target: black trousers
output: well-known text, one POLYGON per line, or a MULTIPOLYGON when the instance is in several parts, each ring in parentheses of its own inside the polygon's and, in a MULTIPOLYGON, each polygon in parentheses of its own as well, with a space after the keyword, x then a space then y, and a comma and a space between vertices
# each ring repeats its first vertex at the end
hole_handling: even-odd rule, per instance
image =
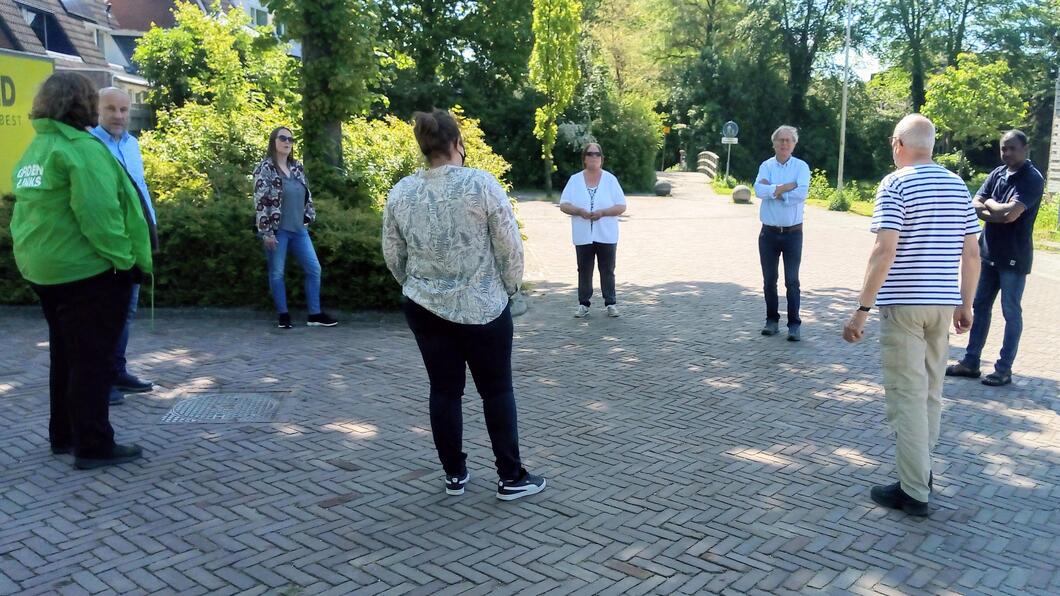
POLYGON ((75 455, 81 457, 106 457, 114 446, 113 430, 109 421, 109 391, 115 377, 115 351, 124 326, 131 297, 132 279, 128 273, 111 271, 93 277, 65 284, 32 286, 39 297, 49 329, 50 365, 50 408, 49 438, 53 448, 72 448, 75 455))
POLYGON ((593 292, 593 283, 594 264, 599 270, 600 274, 601 290, 605 305, 616 304, 615 275, 615 270, 617 251, 617 244, 595 243, 575 246, 576 250, 578 274, 578 300, 580 305, 590 306, 593 292))
POLYGON ((410 300, 403 299, 403 309, 409 326, 416 338, 430 381, 430 415, 432 432, 440 460, 447 475, 460 477, 466 470, 466 454, 462 450, 462 411, 461 404, 466 382, 466 369, 470 369, 474 382, 483 402, 483 411, 495 458, 499 477, 503 480, 518 480, 524 473, 519 455, 517 413, 512 380, 511 359, 513 336, 513 324, 509 306, 497 319, 483 325, 460 324, 445 320, 410 300))
POLYGON ((780 232, 768 227, 763 227, 759 237, 759 247, 761 267, 763 273, 767 320, 772 321, 780 321, 778 288, 779 262, 783 255, 784 275, 787 304, 787 323, 789 327, 802 324, 799 314, 801 300, 799 274, 803 242, 803 233, 801 229, 793 232, 780 232))

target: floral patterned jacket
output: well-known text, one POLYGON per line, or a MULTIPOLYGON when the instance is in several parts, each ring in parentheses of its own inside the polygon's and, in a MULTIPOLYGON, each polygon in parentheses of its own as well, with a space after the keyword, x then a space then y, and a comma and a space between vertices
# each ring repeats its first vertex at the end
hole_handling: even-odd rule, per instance
MULTIPOLYGON (((270 157, 266 157, 255 169, 253 173, 254 183, 253 192, 256 214, 256 230, 263 237, 272 236, 279 227, 281 222, 281 209, 283 194, 282 176, 278 168, 270 157)), ((304 218, 305 223, 312 223, 316 216, 311 194, 302 163, 290 159, 290 168, 292 175, 307 188, 304 218)))
POLYGON ((399 181, 390 192, 384 211, 382 245, 385 262, 395 278, 403 287, 403 294, 417 304, 448 321, 464 324, 481 325, 489 323, 502 314, 521 284, 524 266, 523 244, 514 212, 506 193, 491 173, 473 168, 446 165, 412 174, 399 181))

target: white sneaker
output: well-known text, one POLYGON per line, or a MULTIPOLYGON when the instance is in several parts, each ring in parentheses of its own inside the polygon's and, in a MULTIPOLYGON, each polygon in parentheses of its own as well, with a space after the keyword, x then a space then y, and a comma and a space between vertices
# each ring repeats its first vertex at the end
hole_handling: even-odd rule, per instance
POLYGON ((589 307, 584 305, 579 305, 574 315, 575 318, 583 318, 588 316, 589 312, 589 307))
POLYGON ((612 304, 606 306, 607 316, 616 318, 620 316, 619 312, 616 305, 612 304))

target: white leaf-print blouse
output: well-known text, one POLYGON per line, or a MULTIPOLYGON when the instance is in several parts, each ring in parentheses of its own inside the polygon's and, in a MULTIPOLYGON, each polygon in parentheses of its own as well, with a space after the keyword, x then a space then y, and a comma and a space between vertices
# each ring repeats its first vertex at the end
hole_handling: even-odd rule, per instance
POLYGON ((524 261, 522 241, 513 210, 505 191, 490 173, 477 169, 446 165, 415 173, 400 180, 389 193, 383 220, 382 247, 386 264, 397 281, 402 285, 405 296, 445 320, 463 324, 486 324, 497 318, 505 309, 511 296, 517 292, 522 279, 524 261))

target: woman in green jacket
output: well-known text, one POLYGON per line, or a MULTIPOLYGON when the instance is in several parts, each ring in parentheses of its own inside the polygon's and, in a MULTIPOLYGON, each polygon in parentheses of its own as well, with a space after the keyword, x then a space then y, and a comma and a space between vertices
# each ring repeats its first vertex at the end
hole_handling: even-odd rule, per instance
POLYGON ((116 445, 109 419, 108 393, 114 377, 113 355, 126 317, 133 283, 152 268, 148 225, 137 195, 126 173, 101 142, 87 131, 97 123, 97 93, 91 81, 79 74, 65 70, 47 78, 35 99, 30 117, 37 134, 14 169, 15 204, 11 222, 14 256, 20 272, 38 295, 49 327, 51 412, 48 432, 53 454, 74 453, 76 468, 87 469, 130 461, 141 456, 139 445, 116 445))

